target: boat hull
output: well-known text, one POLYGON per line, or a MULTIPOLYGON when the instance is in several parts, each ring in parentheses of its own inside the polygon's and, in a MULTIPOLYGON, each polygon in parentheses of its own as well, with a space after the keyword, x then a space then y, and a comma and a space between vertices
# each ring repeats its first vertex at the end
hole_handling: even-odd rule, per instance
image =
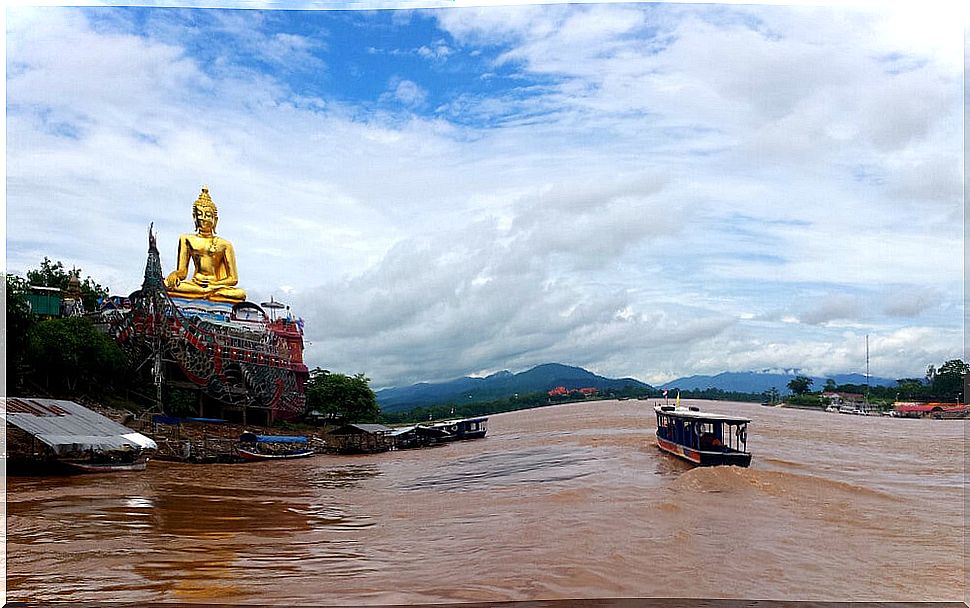
POLYGON ((658 449, 678 457, 696 466, 730 466, 749 467, 751 459, 751 453, 732 451, 703 451, 684 446, 662 438, 658 437, 657 441, 658 449))
POLYGON ((472 432, 464 433, 458 438, 464 440, 475 439, 480 439, 485 437, 487 433, 487 430, 483 430, 477 431, 472 432))
POLYGON ((144 471, 147 467, 147 458, 142 458, 132 462, 120 463, 97 463, 65 460, 60 462, 70 470, 78 472, 87 473, 121 472, 138 471, 144 471))
POLYGON ((239 447, 238 452, 240 457, 245 461, 285 460, 303 458, 314 456, 316 453, 311 450, 302 450, 295 452, 283 454, 265 454, 249 450, 239 447))

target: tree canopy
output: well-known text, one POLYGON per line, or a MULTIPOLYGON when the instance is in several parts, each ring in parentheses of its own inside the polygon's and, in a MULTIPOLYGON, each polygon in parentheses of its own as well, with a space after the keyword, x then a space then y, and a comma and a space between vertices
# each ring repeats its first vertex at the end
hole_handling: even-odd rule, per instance
POLYGON ((85 311, 93 311, 97 309, 99 299, 107 297, 109 292, 107 288, 100 285, 89 276, 80 282, 81 269, 76 268, 68 272, 61 261, 52 262, 46 255, 39 268, 27 271, 27 280, 30 285, 52 287, 63 289, 67 289, 71 275, 76 272, 79 278, 80 290, 85 311))
POLYGON ((6 322, 6 352, 8 376, 8 386, 13 389, 18 388, 21 384, 25 373, 26 355, 28 340, 28 333, 32 323, 32 317, 30 307, 26 297, 28 285, 25 280, 14 275, 6 274, 5 279, 6 290, 5 294, 6 322))
POLYGON ((787 386, 795 395, 803 395, 809 391, 814 381, 809 377, 799 375, 790 381, 787 386))
POLYGON ((963 397, 963 377, 970 372, 970 365, 959 359, 954 359, 945 362, 938 368, 928 370, 928 378, 930 386, 930 391, 936 398, 949 401, 963 397))
POLYGON ((100 394, 110 387, 117 385, 127 364, 127 359, 124 353, 111 337, 99 331, 90 320, 80 317, 67 317, 40 321, 30 326, 26 358, 32 380, 54 394, 67 395, 80 393, 100 394))
POLYGON ((380 411, 374 391, 368 386, 369 380, 361 373, 351 376, 316 368, 311 371, 306 387, 307 410, 319 412, 334 422, 376 422, 380 416, 380 411))

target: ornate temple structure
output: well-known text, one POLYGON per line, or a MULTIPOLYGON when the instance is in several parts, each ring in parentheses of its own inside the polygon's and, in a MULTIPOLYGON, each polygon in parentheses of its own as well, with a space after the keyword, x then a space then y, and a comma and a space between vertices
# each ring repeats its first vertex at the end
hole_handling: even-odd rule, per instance
POLYGON ((148 256, 142 288, 131 294, 124 305, 106 312, 111 333, 135 361, 150 362, 160 402, 162 384, 197 391, 199 415, 213 414, 241 419, 244 423, 294 419, 305 413, 305 385, 309 372, 303 360, 303 322, 286 315, 279 318, 269 316, 259 305, 245 300, 245 291, 239 288, 234 251, 229 241, 214 234, 218 216, 207 189, 203 189, 192 209, 197 232, 180 236, 177 268, 167 276, 163 275, 155 238, 150 226, 148 237, 148 256), (189 261, 194 264, 194 272, 189 276, 189 261))

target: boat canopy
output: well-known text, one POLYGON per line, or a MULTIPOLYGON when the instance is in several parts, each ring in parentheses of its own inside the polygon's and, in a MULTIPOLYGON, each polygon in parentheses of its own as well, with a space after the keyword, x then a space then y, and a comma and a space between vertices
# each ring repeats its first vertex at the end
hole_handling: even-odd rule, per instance
POLYGON ((710 413, 683 409, 665 408, 662 406, 655 408, 656 413, 673 417, 697 421, 718 422, 724 422, 730 424, 743 424, 750 423, 751 420, 743 417, 710 413))
POLYGON ((262 443, 266 444, 273 443, 294 443, 303 444, 307 443, 307 436, 301 436, 267 435, 258 435, 248 432, 240 435, 240 442, 247 443, 262 443))
POLYGON ((488 421, 488 417, 478 417, 474 418, 452 419, 429 422, 430 423, 422 423, 418 425, 426 428, 433 427, 448 427, 463 424, 468 424, 483 423, 488 421))

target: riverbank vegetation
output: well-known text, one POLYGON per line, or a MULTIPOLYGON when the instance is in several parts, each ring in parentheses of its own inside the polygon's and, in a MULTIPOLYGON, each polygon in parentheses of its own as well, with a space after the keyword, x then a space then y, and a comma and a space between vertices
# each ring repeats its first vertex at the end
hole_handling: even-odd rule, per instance
MULTIPOLYGON (((114 395, 133 387, 133 376, 126 355, 112 338, 99 330, 92 321, 84 317, 64 317, 42 318, 32 313, 27 299, 28 281, 12 275, 6 275, 7 365, 8 394, 16 394, 24 391, 64 398, 99 398, 114 395)), ((39 275, 46 283, 58 281, 57 269, 63 269, 63 264, 52 265, 45 259, 44 272, 39 275)))
POLYGON ((372 423, 380 420, 380 411, 374 391, 369 386, 369 379, 361 373, 351 376, 317 368, 310 372, 305 391, 308 415, 333 423, 348 422, 372 423))

